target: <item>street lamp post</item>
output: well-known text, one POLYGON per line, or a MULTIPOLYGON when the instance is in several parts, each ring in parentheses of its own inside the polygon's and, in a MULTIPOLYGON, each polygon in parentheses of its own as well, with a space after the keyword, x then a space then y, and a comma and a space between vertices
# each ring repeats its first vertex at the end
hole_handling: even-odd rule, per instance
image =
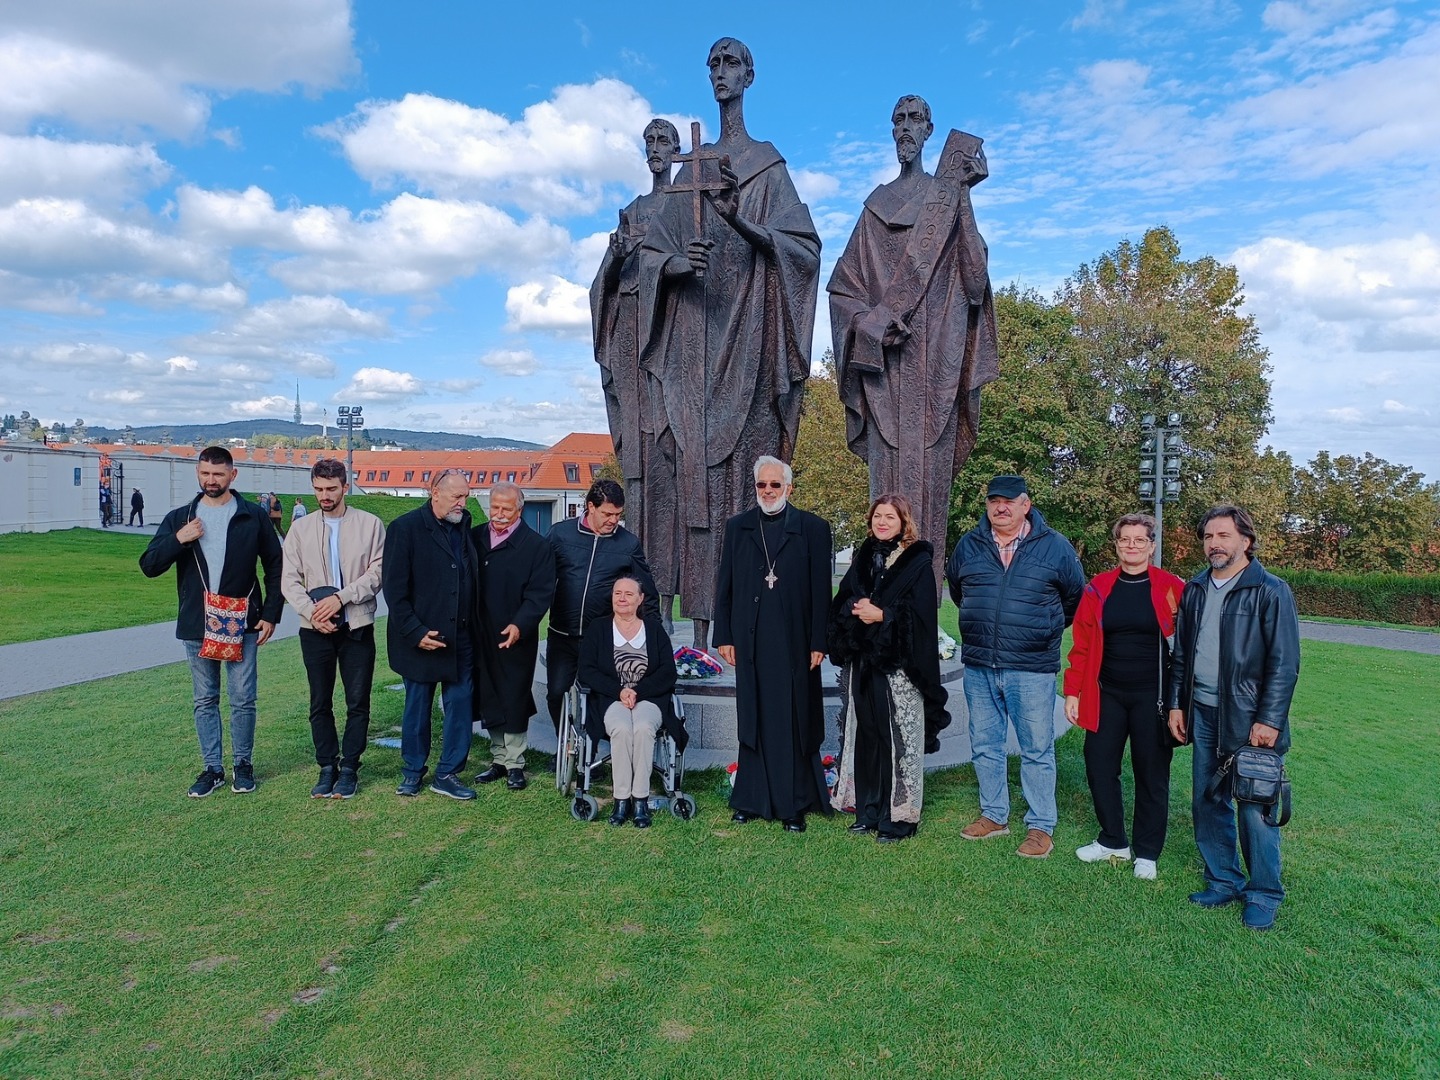
POLYGON ((1158 423, 1155 414, 1145 414, 1141 419, 1141 432, 1139 474, 1139 496, 1152 506, 1156 522, 1156 542, 1153 560, 1155 566, 1161 565, 1163 540, 1163 503, 1177 501, 1181 491, 1181 459, 1183 451, 1180 414, 1172 412, 1163 418, 1163 424, 1158 423))
POLYGON ((351 482, 354 476, 353 465, 353 441, 352 437, 354 430, 364 426, 362 406, 348 406, 342 405, 337 408, 337 426, 345 430, 346 440, 346 455, 347 483, 351 482))

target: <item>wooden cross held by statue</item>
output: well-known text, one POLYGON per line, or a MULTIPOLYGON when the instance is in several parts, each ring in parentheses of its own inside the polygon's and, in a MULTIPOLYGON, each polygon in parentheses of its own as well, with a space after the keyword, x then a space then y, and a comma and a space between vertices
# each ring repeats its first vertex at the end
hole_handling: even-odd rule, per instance
MULTIPOLYGON (((696 239, 702 239, 702 192, 722 191, 727 186, 723 179, 706 183, 703 177, 703 161, 715 160, 721 167, 729 168, 729 157, 714 151, 702 151, 700 139, 700 123, 691 122, 691 148, 689 154, 676 154, 673 161, 691 164, 690 182, 686 183, 671 183, 667 190, 674 192, 691 192, 693 197, 693 226, 696 239)), ((703 272, 697 272, 696 276, 703 278, 703 272)))

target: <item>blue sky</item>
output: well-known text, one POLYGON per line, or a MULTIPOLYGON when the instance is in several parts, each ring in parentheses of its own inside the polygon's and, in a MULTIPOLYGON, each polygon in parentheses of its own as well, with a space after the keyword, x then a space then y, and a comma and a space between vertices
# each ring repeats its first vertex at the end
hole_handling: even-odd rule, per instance
MULTIPOLYGON (((1159 223, 1175 229, 1187 258, 1209 254, 1238 266, 1273 365, 1275 423, 1265 441, 1305 462, 1318 451, 1374 454, 1440 476, 1440 9, 1430 4, 1319 1, 919 5, 775 4, 614 9, 609 5, 273 0, 53 0, 0 4, 0 410, 111 425, 291 415, 297 379, 307 421, 341 403, 362 404, 371 423, 552 441, 570 430, 605 430, 585 296, 618 209, 648 185, 639 136, 651 115, 716 127, 704 60, 715 37, 737 35, 754 50, 758 76, 745 101, 748 129, 784 154, 824 238, 823 283, 870 188, 895 174, 888 111, 902 92, 930 100, 938 135, 955 126, 984 137, 992 174, 974 197, 995 280, 1052 292, 1078 265, 1159 223)), ((830 338, 822 300, 816 355, 830 338)))

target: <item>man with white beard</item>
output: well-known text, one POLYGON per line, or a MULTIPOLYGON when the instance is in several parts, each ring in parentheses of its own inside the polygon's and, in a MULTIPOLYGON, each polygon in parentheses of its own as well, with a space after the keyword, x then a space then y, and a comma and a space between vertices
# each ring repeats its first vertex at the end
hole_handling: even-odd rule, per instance
POLYGON ((452 469, 439 472, 432 481, 429 502, 397 518, 386 533, 383 562, 383 591, 389 610, 387 642, 390 667, 403 678, 405 690, 401 743, 403 775, 396 794, 412 797, 418 794, 425 776, 431 741, 431 713, 436 684, 442 685, 442 748, 430 790, 460 800, 475 799, 475 790, 462 784, 457 776, 466 765, 472 733, 475 654, 473 635, 479 624, 478 596, 481 578, 479 562, 471 536, 471 516, 465 508, 470 485, 463 471, 452 469))

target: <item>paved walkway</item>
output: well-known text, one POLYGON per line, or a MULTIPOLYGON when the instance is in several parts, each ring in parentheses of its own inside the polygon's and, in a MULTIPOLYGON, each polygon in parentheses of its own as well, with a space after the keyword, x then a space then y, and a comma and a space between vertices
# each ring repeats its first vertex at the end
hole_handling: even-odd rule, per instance
MULTIPOLYGON (((173 621, 51 639, 0 646, 0 700, 184 661, 184 648, 174 636, 173 621)), ((1440 656, 1440 634, 1301 621, 1301 638, 1440 656)), ((289 611, 275 633, 276 639, 296 636, 300 624, 289 611)), ((382 596, 378 615, 386 614, 382 596)))

